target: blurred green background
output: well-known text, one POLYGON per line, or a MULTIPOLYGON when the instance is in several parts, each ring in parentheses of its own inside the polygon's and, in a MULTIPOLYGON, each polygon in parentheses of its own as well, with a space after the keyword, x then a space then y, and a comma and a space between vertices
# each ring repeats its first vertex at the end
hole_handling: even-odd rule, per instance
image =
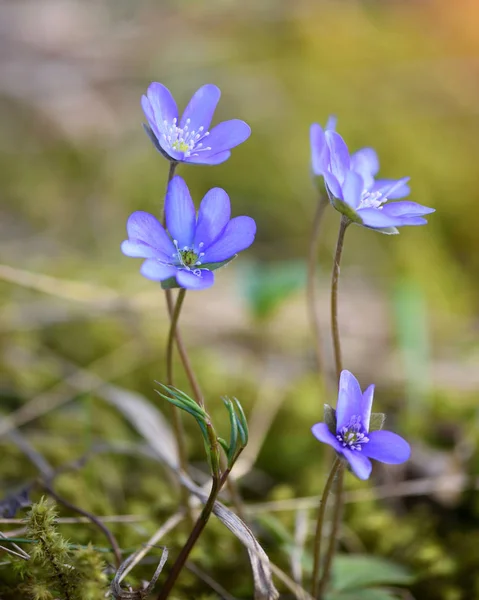
MULTIPOLYGON (((426 227, 405 229, 394 238, 350 227, 343 258, 340 305, 345 364, 365 385, 376 382, 376 407, 389 413, 389 426, 412 441, 413 457, 406 469, 378 467, 367 485, 347 479, 353 494, 341 540, 342 550, 376 553, 410 567, 417 578, 410 590, 413 598, 454 600, 479 597, 478 440, 479 353, 477 308, 479 297, 478 176, 479 124, 479 5, 470 1, 275 1, 271 0, 139 1, 19 0, 0 4, 0 165, 1 207, 0 276, 3 380, 0 420, 12 416, 30 442, 56 467, 82 455, 98 441, 140 443, 138 433, 87 379, 61 384, 64 378, 91 372, 123 389, 135 390, 164 411, 152 388, 163 376, 167 321, 161 289, 138 274, 139 262, 123 257, 119 250, 128 216, 134 209, 160 214, 168 166, 143 133, 140 97, 152 80, 167 84, 182 109, 198 86, 210 82, 220 86, 223 95, 213 122, 238 117, 252 125, 252 137, 217 168, 179 166, 197 203, 211 186, 225 187, 232 201, 233 213, 252 215, 259 231, 254 246, 218 275, 215 288, 187 296, 182 328, 212 413, 226 426, 220 395, 240 397, 251 419, 253 444, 239 489, 254 504, 319 494, 324 478, 325 452, 308 432, 311 425, 322 418, 322 403, 335 403, 315 375, 312 340, 305 309, 304 271, 316 195, 309 173, 309 126, 334 114, 351 150, 368 145, 378 149, 383 177, 411 176, 411 199, 437 209, 426 227), (368 486, 379 486, 378 499, 360 494, 368 486)), ((113 526, 124 548, 135 548, 174 510, 176 497, 162 471, 142 457, 109 455, 94 458, 83 470, 57 478, 57 489, 72 501, 96 513, 143 515, 145 524, 113 526)), ((220 526, 213 523, 197 551, 196 562, 240 598, 251 594, 246 555, 220 526), (207 552, 213 543, 222 544, 220 557, 207 552)), ((329 372, 332 368, 328 324, 329 275, 339 216, 330 209, 325 218, 319 258, 319 301, 329 372)), ((299 505, 273 514, 267 525, 258 518, 256 531, 270 556, 288 572, 288 542, 281 527, 293 535, 299 505)), ((7 435, 0 436, 0 488, 7 494, 35 476, 35 470, 7 435)), ((189 575, 184 578, 185 597, 207 597, 208 587, 189 575)), ((190 454, 194 465, 204 468, 201 442, 192 424, 190 454)), ((79 525, 66 530, 69 538, 83 544, 99 534, 79 525)), ((188 389, 177 364, 179 383, 188 389)))

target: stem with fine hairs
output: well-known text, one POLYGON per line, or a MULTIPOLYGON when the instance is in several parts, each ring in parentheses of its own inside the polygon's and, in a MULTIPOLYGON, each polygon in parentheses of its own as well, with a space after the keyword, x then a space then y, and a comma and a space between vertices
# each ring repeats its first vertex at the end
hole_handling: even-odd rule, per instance
POLYGON ((335 365, 337 381, 339 382, 340 375, 342 370, 342 363, 339 328, 338 321, 338 290, 340 270, 340 265, 344 241, 345 232, 350 222, 346 217, 342 216, 341 218, 339 231, 332 273, 331 292, 331 317, 332 333, 334 352, 335 365))

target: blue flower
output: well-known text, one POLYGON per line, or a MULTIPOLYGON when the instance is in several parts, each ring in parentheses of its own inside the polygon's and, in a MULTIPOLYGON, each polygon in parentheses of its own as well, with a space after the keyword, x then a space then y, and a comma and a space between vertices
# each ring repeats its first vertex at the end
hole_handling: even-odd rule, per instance
POLYGON ((362 394, 358 381, 348 370, 343 370, 340 377, 339 390, 336 413, 336 426, 332 427, 324 422, 317 423, 312 428, 313 435, 320 441, 333 447, 336 452, 346 459, 355 475, 364 481, 369 478, 372 467, 370 459, 374 459, 387 464, 399 464, 407 461, 410 455, 410 446, 403 438, 389 431, 380 430, 374 431, 369 431, 371 412, 374 390, 374 385, 370 385, 362 394))
POLYGON ((351 155, 342 137, 332 128, 322 129, 320 125, 312 124, 310 132, 312 167, 314 175, 323 177, 332 205, 354 223, 386 233, 397 233, 396 227, 408 225, 423 225, 427 223, 423 216, 436 210, 411 201, 394 202, 388 203, 389 200, 397 200, 410 194, 407 177, 397 180, 387 179, 375 179, 379 169, 379 161, 376 152, 371 148, 364 148, 351 155))
POLYGON ((217 86, 210 84, 202 86, 192 97, 180 119, 175 101, 169 90, 162 83, 154 82, 148 87, 147 94, 142 96, 141 104, 149 125, 145 129, 157 149, 170 161, 212 165, 219 164, 230 158, 230 150, 245 141, 250 135, 251 129, 244 121, 236 119, 222 122, 209 131, 212 118, 221 94, 217 86))
POLYGON ((145 258, 140 271, 148 279, 162 282, 162 287, 180 287, 188 289, 204 289, 213 285, 214 281, 213 271, 232 259, 239 252, 249 247, 254 240, 256 229, 255 220, 246 216, 241 216, 230 219, 231 210, 229 197, 223 189, 213 187, 204 197, 200 205, 198 217, 186 183, 180 176, 175 176, 169 184, 165 201, 165 212, 167 232, 154 215, 141 211, 134 212, 129 218, 127 224, 128 239, 121 244, 122 252, 127 256, 145 258))

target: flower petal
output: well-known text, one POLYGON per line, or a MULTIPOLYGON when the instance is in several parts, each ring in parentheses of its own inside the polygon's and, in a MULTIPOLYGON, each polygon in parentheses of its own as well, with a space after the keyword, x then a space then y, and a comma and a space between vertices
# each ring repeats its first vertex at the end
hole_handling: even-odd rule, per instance
POLYGON ((160 258, 163 256, 170 257, 175 252, 175 248, 164 228, 156 218, 149 213, 142 211, 136 211, 128 218, 127 225, 128 241, 122 244, 122 251, 128 256, 149 258, 156 256, 160 258), (140 253, 142 248, 144 245, 144 253, 140 253))
POLYGON ((401 216, 414 217, 432 213, 435 212, 435 209, 424 206, 414 202, 406 201, 402 201, 398 202, 393 202, 385 204, 382 211, 392 217, 401 216))
POLYGON ((402 225, 401 221, 401 217, 390 217, 384 210, 380 210, 376 208, 364 208, 357 210, 357 213, 361 218, 365 226, 373 228, 393 227, 402 225))
POLYGON ((330 115, 328 118, 325 128, 325 130, 329 130, 336 131, 337 119, 336 115, 330 115))
POLYGON ((164 123, 165 119, 170 125, 174 119, 178 117, 178 112, 176 103, 170 91, 163 84, 156 82, 152 82, 148 88, 146 98, 149 102, 150 108, 145 100, 145 96, 142 97, 142 107, 153 131, 157 134, 166 132, 164 123))
POLYGON ((145 277, 152 280, 157 281, 162 281, 171 277, 175 275, 177 271, 176 267, 166 264, 154 259, 145 260, 140 269, 140 273, 145 277))
POLYGON ((362 449, 363 454, 371 458, 387 464, 399 464, 408 460, 411 452, 410 446, 401 436, 389 431, 382 430, 372 432, 368 434, 369 442, 363 444, 362 449))
POLYGON ((329 148, 326 142, 326 138, 323 129, 319 124, 316 123, 311 125, 310 130, 311 165, 312 170, 315 175, 321 176, 327 171, 330 159, 330 155, 329 148))
POLYGON ((351 155, 350 168, 361 176, 364 182, 365 189, 370 189, 374 184, 374 177, 379 170, 379 160, 376 151, 372 148, 365 147, 351 155))
POLYGON ((203 252, 220 236, 230 219, 231 215, 230 199, 225 191, 220 188, 213 188, 207 192, 200 205, 194 241, 195 248, 203 252), (199 247, 200 242, 203 244, 201 250, 199 247))
POLYGON ((370 191, 373 192, 378 192, 390 199, 399 199, 408 196, 410 193, 410 189, 408 185, 409 177, 405 177, 398 180, 392 179, 377 179, 370 191))
POLYGON ((214 283, 214 273, 207 269, 198 269, 196 275, 193 271, 189 271, 185 269, 179 269, 176 274, 177 283, 183 288, 196 290, 210 288, 214 283))
POLYGON ((401 220, 400 221, 397 226, 419 226, 427 224, 428 222, 427 220, 421 217, 413 217, 405 216, 403 217, 399 217, 397 218, 401 220))
POLYGON ((205 250, 205 255, 202 260, 203 263, 220 262, 232 257, 239 252, 247 248, 253 243, 256 232, 256 226, 255 222, 252 218, 245 216, 241 216, 231 219, 223 231, 221 235, 210 247, 205 250))
MULTIPOLYGON (((371 474, 372 466, 371 462, 365 455, 363 451, 351 450, 347 449, 343 449, 342 452, 351 467, 353 472, 359 479, 363 480, 367 480, 371 474)), ((364 448, 367 444, 362 446, 364 448)))
POLYGON ((177 241, 181 250, 185 246, 191 247, 193 241, 195 232, 196 212, 189 190, 185 182, 181 177, 177 175, 171 181, 168 186, 165 202, 165 212, 167 228, 173 239, 177 241))
POLYGON ((198 153, 197 155, 188 157, 183 161, 189 163, 198 164, 211 165, 209 166, 220 164, 228 160, 231 155, 231 151, 224 151, 213 155, 208 154, 204 153, 198 153))
POLYGON ((351 170, 346 173, 344 183, 342 187, 343 198, 346 203, 354 209, 358 207, 361 201, 362 195, 365 185, 361 176, 357 173, 351 170))
POLYGON ((343 370, 340 375, 339 390, 336 412, 337 424, 337 431, 344 427, 348 426, 352 417, 357 417, 362 415, 362 401, 363 399, 361 389, 357 380, 353 374, 347 370, 343 370))
POLYGON ((323 175, 327 188, 332 196, 335 198, 343 199, 343 195, 340 183, 334 175, 328 171, 325 171, 323 175))
POLYGON ((350 168, 350 160, 349 151, 346 144, 341 136, 336 132, 328 129, 325 133, 326 140, 330 150, 330 170, 339 182, 341 185, 343 183, 347 172, 350 168))
POLYGON ((373 383, 363 392, 362 397, 362 402, 361 421, 366 431, 370 431, 369 430, 370 419, 375 387, 373 383))
POLYGON ((338 452, 342 452, 342 445, 337 439, 331 432, 328 427, 326 423, 320 422, 314 425, 311 429, 312 433, 319 441, 327 444, 331 446, 338 452))
POLYGON ((187 124, 189 132, 194 131, 198 133, 198 128, 203 127, 204 133, 208 130, 221 95, 221 91, 216 85, 210 84, 206 84, 197 90, 190 100, 181 118, 180 127, 184 128, 187 124), (189 118, 189 124, 186 123, 189 118))
POLYGON ((212 150, 197 153, 199 156, 203 155, 203 159, 231 149, 244 142, 251 135, 251 128, 244 121, 237 119, 225 121, 215 126, 211 131, 208 137, 203 138, 203 147, 208 147, 212 150))

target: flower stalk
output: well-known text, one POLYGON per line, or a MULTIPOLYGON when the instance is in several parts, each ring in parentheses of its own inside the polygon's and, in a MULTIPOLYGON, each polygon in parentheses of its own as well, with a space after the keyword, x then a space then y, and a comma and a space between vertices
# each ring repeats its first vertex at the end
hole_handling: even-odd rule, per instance
POLYGON ((314 542, 312 581, 311 593, 312 597, 317 599, 320 586, 324 578, 324 573, 320 581, 321 552, 322 540, 322 533, 328 498, 333 486, 336 477, 341 470, 342 472, 342 464, 340 459, 336 457, 333 463, 320 500, 318 512, 314 542))
POLYGON ((342 216, 341 219, 332 272, 331 291, 331 321, 334 355, 336 373, 337 381, 339 381, 342 369, 342 362, 340 338, 338 319, 338 293, 340 270, 340 265, 344 241, 345 232, 350 222, 347 217, 342 216))

